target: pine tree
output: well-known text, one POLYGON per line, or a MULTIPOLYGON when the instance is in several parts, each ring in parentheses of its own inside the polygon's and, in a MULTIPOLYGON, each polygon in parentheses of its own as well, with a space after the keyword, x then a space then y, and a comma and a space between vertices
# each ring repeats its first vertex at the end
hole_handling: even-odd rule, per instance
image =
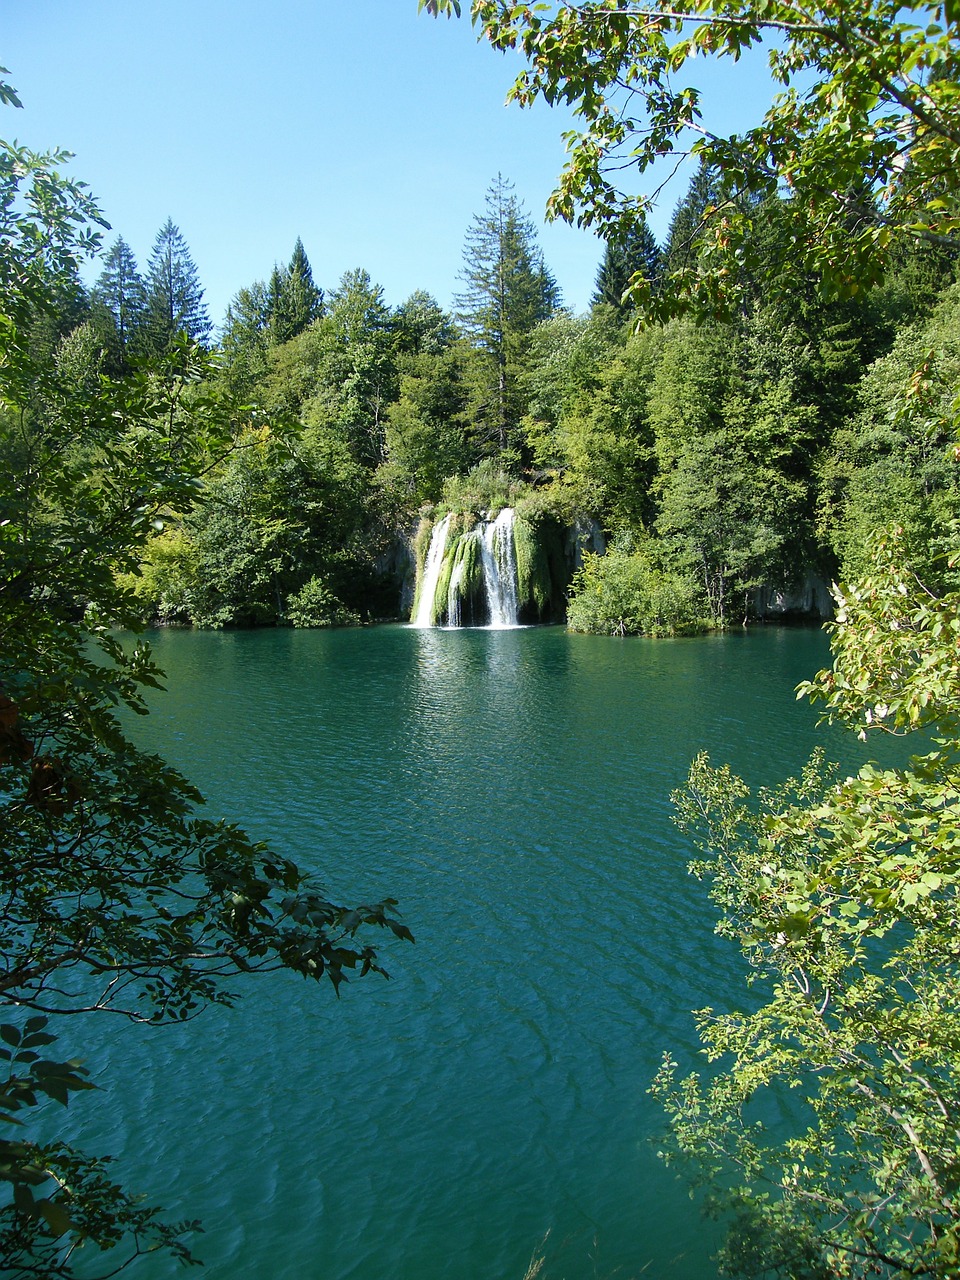
POLYGON ((116 373, 127 370, 130 357, 136 353, 142 341, 145 321, 146 297, 145 287, 132 251, 122 237, 117 237, 105 260, 104 267, 91 293, 91 307, 94 330, 106 349, 109 365, 116 373))
POLYGON ((487 192, 484 214, 476 216, 467 233, 461 278, 467 288, 456 300, 461 321, 484 358, 490 380, 485 413, 500 450, 505 450, 520 415, 517 392, 517 382, 531 331, 560 308, 560 295, 556 282, 546 266, 536 240, 536 231, 513 193, 513 186, 499 175, 487 192))
POLYGON ((697 245, 704 226, 704 215, 707 208, 718 202, 718 175, 707 163, 701 160, 698 170, 691 181, 687 192, 674 211, 663 250, 663 273, 664 277, 693 263, 697 255, 697 245))
POLYGON ((323 312, 323 292, 315 285, 311 266, 301 240, 298 236, 290 262, 285 269, 274 267, 269 287, 269 300, 272 338, 275 343, 283 343, 300 333, 323 312))
POLYGON ((185 333, 192 341, 201 342, 209 335, 211 327, 197 270, 181 233, 169 217, 156 237, 148 268, 145 326, 149 349, 157 354, 167 351, 179 333, 185 333))
POLYGON ((230 302, 222 326, 220 342, 226 380, 235 394, 244 398, 251 396, 258 381, 264 377, 268 368, 270 321, 268 289, 260 280, 247 287, 241 288, 230 302))
POLYGON ((632 278, 639 273, 653 288, 659 283, 662 265, 660 250, 646 220, 642 219, 624 238, 607 239, 604 257, 597 273, 595 291, 592 301, 593 306, 606 305, 612 307, 623 320, 631 309, 623 300, 623 296, 632 278))

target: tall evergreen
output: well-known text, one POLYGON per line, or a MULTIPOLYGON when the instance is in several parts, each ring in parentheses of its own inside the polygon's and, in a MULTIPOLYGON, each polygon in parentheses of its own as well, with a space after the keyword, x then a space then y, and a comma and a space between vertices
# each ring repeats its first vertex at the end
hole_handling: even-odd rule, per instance
POLYGON ((702 159, 685 195, 674 210, 663 250, 663 275, 667 276, 694 263, 698 250, 698 243, 704 224, 704 211, 719 200, 718 178, 714 169, 702 159))
POLYGON ((519 417, 516 383, 531 331, 560 308, 560 294, 555 280, 546 266, 537 242, 535 229, 513 193, 513 186, 499 175, 487 191, 484 213, 476 216, 466 235, 462 279, 466 290, 456 298, 460 320, 485 359, 490 377, 489 395, 486 408, 489 425, 501 451, 507 447, 509 436, 519 417))
POLYGON ((321 315, 323 307, 323 292, 315 285, 311 266, 301 240, 298 236, 289 265, 283 269, 275 267, 269 285, 269 304, 273 342, 282 343, 302 332, 311 322, 321 315))
POLYGON ((147 268, 145 329, 149 349, 157 355, 167 351, 178 334, 185 333, 192 341, 203 342, 210 333, 211 325, 205 304, 197 270, 181 232, 169 217, 157 235, 147 268))
POLYGON ((624 293, 633 277, 638 274, 654 288, 658 284, 661 272, 661 251, 644 217, 622 238, 612 238, 606 241, 604 257, 598 270, 592 302, 593 306, 606 305, 613 308, 624 319, 631 309, 623 300, 624 293))
POLYGON ((250 286, 241 288, 230 302, 221 329, 220 346, 226 380, 236 394, 245 397, 252 395, 256 384, 267 373, 270 325, 268 289, 260 280, 250 286))
POLYGON ((120 372, 127 367, 130 356, 136 353, 142 342, 145 321, 146 299, 145 287, 132 251, 122 237, 117 237, 105 260, 103 269, 92 291, 91 307, 94 330, 106 349, 109 363, 120 372))

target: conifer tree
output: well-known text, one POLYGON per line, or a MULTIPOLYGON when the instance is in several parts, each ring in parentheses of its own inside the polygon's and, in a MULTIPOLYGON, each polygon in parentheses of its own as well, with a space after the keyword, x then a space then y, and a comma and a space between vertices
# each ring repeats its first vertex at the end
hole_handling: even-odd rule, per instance
POLYGON ((178 334, 184 333, 193 341, 202 342, 210 333, 211 325, 205 304, 197 270, 181 232, 169 217, 157 235, 148 267, 146 290, 145 330, 150 351, 155 354, 167 353, 178 334))
POLYGON ((275 343, 282 343, 299 334, 323 312, 323 292, 315 285, 311 266, 301 240, 298 236, 289 265, 284 269, 275 266, 269 285, 269 302, 272 337, 275 343))
POLYGON ((486 409, 488 423, 501 451, 507 447, 511 431, 519 417, 516 383, 531 331, 560 308, 560 292, 537 244, 535 229, 513 192, 513 186, 499 174, 487 192, 484 213, 476 216, 466 235, 463 272, 464 293, 456 298, 460 319, 486 361, 489 382, 486 409))
POLYGON ((91 293, 91 307, 95 333, 105 346, 109 362, 116 372, 123 372, 142 339, 145 320, 146 292, 133 252, 122 237, 117 237, 105 260, 104 267, 91 293))
POLYGON ((705 215, 708 208, 716 204, 720 198, 718 176, 711 166, 702 159, 687 191, 674 210, 663 250, 663 273, 665 277, 692 264, 697 254, 697 245, 705 225, 705 215))
POLYGON ((593 306, 607 305, 613 308, 622 319, 629 313, 630 305, 624 302, 623 296, 632 278, 638 274, 655 288, 661 275, 661 252, 645 218, 624 237, 616 237, 607 240, 603 259, 597 273, 595 291, 592 301, 593 306))
POLYGON ((259 380, 265 376, 268 366, 270 319, 268 287, 261 281, 255 281, 251 286, 241 288, 229 303, 221 330, 220 347, 224 362, 224 371, 227 382, 236 395, 245 398, 250 396, 259 380))

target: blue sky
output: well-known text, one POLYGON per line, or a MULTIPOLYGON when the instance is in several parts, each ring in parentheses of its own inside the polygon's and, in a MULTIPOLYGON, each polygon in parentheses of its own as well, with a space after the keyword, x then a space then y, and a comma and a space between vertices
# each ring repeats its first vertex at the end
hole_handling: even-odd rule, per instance
MULTIPOLYGON (((563 160, 562 132, 570 118, 558 110, 505 108, 503 100, 519 62, 478 43, 468 20, 438 21, 417 14, 416 0, 78 0, 2 0, 0 55, 25 109, 0 111, 0 135, 38 149, 63 145, 77 154, 71 172, 89 183, 113 229, 107 241, 121 233, 144 267, 157 230, 169 214, 181 229, 200 272, 212 318, 219 324, 232 294, 288 259, 297 236, 302 236, 318 284, 332 289, 345 271, 363 266, 395 306, 419 287, 449 307, 457 290, 465 233, 498 171, 511 181, 537 227, 563 160)), ((592 234, 555 223, 540 228, 540 242, 568 306, 579 312, 587 308, 603 246, 592 234)), ((722 124, 762 105, 770 93, 758 63, 714 84, 713 109, 722 124)), ((686 182, 682 179, 652 224, 661 237, 686 182)))

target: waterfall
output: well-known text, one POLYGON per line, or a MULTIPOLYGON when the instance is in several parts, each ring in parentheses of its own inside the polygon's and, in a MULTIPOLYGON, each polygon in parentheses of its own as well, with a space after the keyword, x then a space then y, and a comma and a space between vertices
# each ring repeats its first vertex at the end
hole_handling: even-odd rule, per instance
MULTIPOLYGON (((451 628, 459 628, 461 624, 461 595, 466 567, 466 560, 461 556, 459 562, 454 568, 450 578, 447 596, 447 626, 451 628)), ((476 540, 478 531, 472 531, 462 536, 476 540)))
POLYGON ((506 507, 494 519, 484 518, 473 528, 453 537, 448 537, 453 515, 448 514, 434 526, 422 573, 412 625, 419 628, 428 628, 445 623, 448 628, 459 628, 467 618, 467 626, 482 615, 484 603, 489 627, 493 629, 517 628, 519 609, 514 534, 514 510, 506 507), (445 599, 436 599, 441 583, 445 584, 445 599))
POLYGON ((490 625, 494 630, 518 626, 518 604, 517 577, 513 535, 514 513, 513 508, 503 508, 495 520, 485 522, 482 527, 480 543, 484 578, 490 615, 490 625))
POLYGON ((448 514, 434 526, 421 580, 416 612, 412 620, 412 625, 419 628, 428 628, 434 626, 435 610, 435 597, 442 568, 447 535, 452 516, 448 514))

